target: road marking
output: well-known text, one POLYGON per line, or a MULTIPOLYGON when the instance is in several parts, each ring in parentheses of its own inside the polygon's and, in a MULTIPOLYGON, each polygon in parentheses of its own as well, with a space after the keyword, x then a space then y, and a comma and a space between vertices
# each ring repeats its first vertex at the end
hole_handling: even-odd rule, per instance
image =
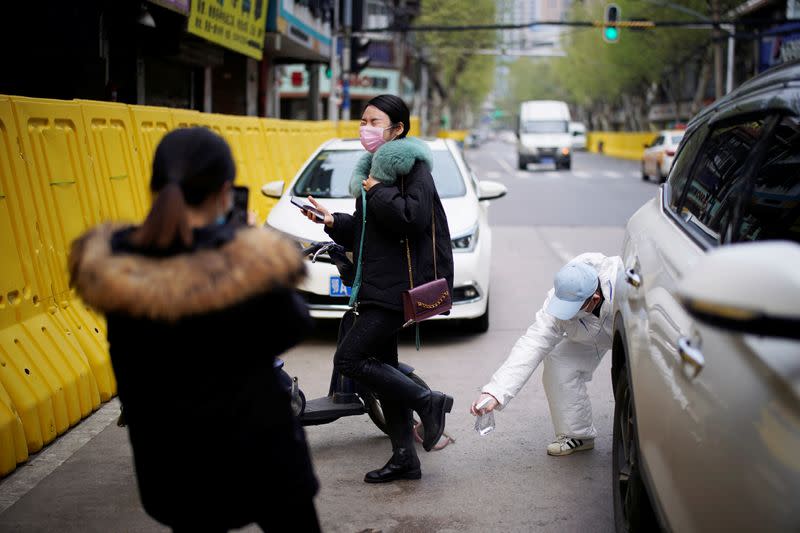
POLYGON ((580 179, 586 179, 591 178, 591 176, 589 172, 583 171, 573 171, 572 173, 574 177, 576 177, 580 179))
POLYGON ((496 171, 488 171, 486 175, 488 179, 497 179, 501 177, 502 175, 500 172, 496 171))
POLYGON ((615 171, 605 171, 601 174, 605 177, 613 179, 618 179, 623 177, 624 176, 620 173, 615 171))
POLYGON ((118 399, 113 399, 88 418, 70 430, 34 456, 29 462, 21 465, 0 484, 0 514, 12 506, 98 434, 119 417, 120 411, 120 405, 118 399))
POLYGON ((547 178, 556 179, 560 178, 564 175, 563 174, 553 171, 549 172, 545 172, 540 175, 547 178))
POLYGON ((515 176, 519 178, 527 179, 531 177, 531 173, 530 173, 526 171, 521 171, 521 170, 515 172, 515 176))
POLYGON ((513 173, 515 171, 512 167, 508 162, 501 158, 496 157, 494 158, 497 162, 503 169, 509 173, 513 173))

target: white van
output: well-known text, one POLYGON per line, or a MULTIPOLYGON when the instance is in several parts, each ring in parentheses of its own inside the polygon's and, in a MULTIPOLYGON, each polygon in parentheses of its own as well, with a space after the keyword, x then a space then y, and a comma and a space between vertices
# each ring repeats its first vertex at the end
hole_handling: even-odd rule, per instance
POLYGON ((580 122, 569 122, 569 130, 572 140, 572 150, 587 150, 587 137, 586 126, 580 122))
POLYGON ((517 144, 518 148, 518 166, 520 170, 526 170, 529 163, 546 163, 551 162, 555 164, 556 169, 571 169, 572 137, 569 130, 570 115, 567 103, 559 101, 540 100, 521 103, 517 144))

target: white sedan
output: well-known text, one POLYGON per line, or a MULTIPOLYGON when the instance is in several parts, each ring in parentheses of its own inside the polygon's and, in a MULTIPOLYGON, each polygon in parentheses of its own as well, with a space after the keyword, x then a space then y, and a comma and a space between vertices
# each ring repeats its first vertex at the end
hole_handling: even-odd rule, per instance
MULTIPOLYGON (((504 196, 507 190, 502 184, 488 181, 478 181, 467 166, 457 145, 451 140, 437 139, 427 141, 433 153, 433 177, 447 215, 455 265, 454 280, 453 309, 446 319, 466 319, 471 329, 478 332, 486 332, 489 324, 489 290, 492 237, 487 215, 490 200, 504 196)), ((322 227, 306 219, 291 202, 292 196, 303 200, 310 195, 317 199, 331 212, 354 212, 354 198, 347 191, 354 166, 364 152, 358 140, 335 140, 325 143, 313 153, 286 188, 281 180, 269 183, 262 188, 263 195, 280 199, 267 218, 266 224, 290 237, 304 248, 311 242, 331 240, 322 227)), ((315 318, 339 318, 348 308, 349 287, 342 285, 337 269, 326 255, 319 255, 315 262, 308 265, 309 276, 300 288, 315 318)))
POLYGON ((645 145, 645 149, 641 165, 642 175, 642 179, 646 180, 650 177, 654 177, 658 183, 663 183, 666 179, 671 169, 676 152, 681 141, 684 135, 684 131, 680 130, 665 130, 660 132, 654 141, 649 145, 645 145))

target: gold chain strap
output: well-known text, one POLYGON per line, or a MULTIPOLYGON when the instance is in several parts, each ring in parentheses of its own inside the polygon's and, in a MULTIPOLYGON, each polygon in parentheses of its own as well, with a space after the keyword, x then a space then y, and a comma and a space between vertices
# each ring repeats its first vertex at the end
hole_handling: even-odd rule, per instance
MULTIPOLYGON (((432 211, 432 241, 433 251, 434 273, 434 279, 438 279, 437 263, 436 258, 435 220, 434 205, 432 204, 431 213, 432 211)), ((407 234, 405 238, 406 251, 407 255, 408 269, 410 288, 414 289, 409 242, 407 234)), ((405 199, 404 188, 404 179, 401 177, 401 193, 405 199)))

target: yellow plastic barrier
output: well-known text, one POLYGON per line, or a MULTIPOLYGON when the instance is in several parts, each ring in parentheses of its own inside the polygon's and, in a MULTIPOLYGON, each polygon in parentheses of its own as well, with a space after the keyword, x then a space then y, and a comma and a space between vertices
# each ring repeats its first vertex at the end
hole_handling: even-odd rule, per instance
MULTIPOLYGON (((250 206, 262 222, 275 202, 260 195, 261 185, 272 180, 290 181, 317 146, 335 136, 358 137, 358 122, 310 122, 208 114, 193 111, 78 100, 60 101, 0 95, 0 478, 17 466, 117 393, 108 351, 105 320, 82 302, 68 285, 67 258, 71 242, 88 228, 110 219, 138 223, 146 214, 151 202, 149 182, 154 151, 164 134, 178 127, 206 126, 228 140, 237 164, 237 182, 251 189, 250 206)), ((413 118, 412 135, 420 122, 413 118)))
POLYGON ((452 139, 460 142, 464 141, 468 132, 467 130, 440 130, 437 135, 437 137, 447 139, 452 139))
MULTIPOLYGON (((0 385, 3 390, 0 400, 6 407, 1 438, 7 442, 9 429, 14 432, 14 442, 18 442, 19 434, 13 419, 9 425, 8 417, 15 414, 22 426, 26 447, 25 453, 15 449, 0 448, 0 463, 6 465, 30 452, 34 452, 89 414, 100 402, 96 378, 62 308, 69 307, 69 292, 64 279, 66 264, 60 269, 54 262, 58 237, 53 238, 53 232, 60 232, 62 237, 67 228, 47 215, 69 208, 58 203, 58 193, 44 187, 76 187, 78 180, 71 180, 69 171, 82 163, 70 157, 78 154, 73 145, 84 139, 80 110, 74 107, 44 106, 38 101, 0 97, 0 121, 3 134, 0 180, 3 192, 0 201, 0 233, 2 241, 0 288, 0 385), (74 165, 55 166, 58 157, 74 165), (18 128, 17 124, 24 124, 27 129, 18 128)), ((81 194, 76 192, 71 201, 80 200, 81 194)))
POLYGON ((641 160, 643 155, 645 145, 652 143, 658 133, 644 132, 610 132, 594 131, 587 134, 587 144, 590 151, 624 159, 637 160, 641 160))

